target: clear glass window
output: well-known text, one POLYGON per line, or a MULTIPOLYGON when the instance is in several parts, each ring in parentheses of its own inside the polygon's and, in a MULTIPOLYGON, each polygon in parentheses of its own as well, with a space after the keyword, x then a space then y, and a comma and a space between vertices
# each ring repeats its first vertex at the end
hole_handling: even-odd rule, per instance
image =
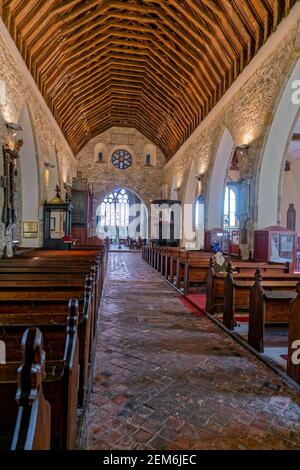
POLYGON ((238 224, 237 219, 237 197, 236 192, 233 188, 229 188, 227 185, 225 190, 224 207, 224 228, 236 228, 238 224))

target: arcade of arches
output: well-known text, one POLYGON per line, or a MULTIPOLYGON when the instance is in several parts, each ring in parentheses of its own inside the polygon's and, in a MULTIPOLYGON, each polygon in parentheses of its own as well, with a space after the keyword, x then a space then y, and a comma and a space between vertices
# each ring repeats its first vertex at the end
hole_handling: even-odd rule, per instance
MULTIPOLYGON (((91 330, 79 348, 79 362, 84 356, 84 347, 90 347, 86 385, 78 395, 79 418, 75 435, 47 445, 93 449, 215 449, 300 449, 300 367, 295 344, 300 344, 300 26, 300 2, 296 0, 182 1, 71 1, 3 0, 0 4, 0 134, 2 146, 0 168, 0 285, 4 303, 14 288, 10 268, 16 273, 16 299, 27 285, 27 296, 39 294, 29 282, 42 282, 36 273, 45 277, 45 286, 65 282, 67 287, 53 287, 51 292, 72 292, 79 300, 93 291, 91 330), (78 290, 83 272, 85 290, 75 295, 75 282, 78 290), (92 260, 99 268, 83 271, 92 260)), ((9 339, 0 331, 0 395, 3 363, 9 364, 9 339)), ((79 389, 84 380, 84 367, 81 363, 78 379, 79 389)), ((44 327, 46 362, 50 342, 44 327)), ((0 307, 0 330, 6 331, 1 316, 4 307, 0 307)))

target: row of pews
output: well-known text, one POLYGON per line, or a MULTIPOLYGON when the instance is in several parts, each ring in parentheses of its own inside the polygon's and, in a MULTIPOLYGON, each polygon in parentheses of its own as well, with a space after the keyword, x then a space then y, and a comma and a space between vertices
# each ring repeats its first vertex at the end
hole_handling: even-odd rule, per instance
POLYGON ((296 355, 295 348, 298 343, 300 357, 300 275, 290 272, 290 267, 288 263, 247 262, 237 259, 226 257, 227 265, 227 272, 219 272, 215 259, 210 253, 188 250, 177 247, 169 247, 147 246, 142 251, 142 259, 155 269, 173 286, 184 295, 206 291, 206 313, 215 317, 230 331, 236 331, 237 319, 241 317, 245 322, 242 336, 254 350, 262 354, 265 352, 265 338, 270 328, 276 328, 281 336, 281 346, 286 339, 287 355, 287 373, 300 384, 300 365, 296 364, 294 359, 296 355))
POLYGON ((300 274, 289 273, 286 266, 265 265, 256 267, 254 262, 252 267, 245 268, 240 272, 234 269, 233 263, 229 262, 226 273, 215 272, 215 264, 211 258, 208 272, 207 285, 206 308, 207 313, 221 318, 224 326, 230 331, 239 331, 236 327, 238 323, 237 317, 245 316, 246 324, 242 336, 254 350, 261 354, 265 353, 265 346, 272 337, 270 333, 277 331, 277 335, 281 336, 280 345, 286 346, 287 352, 286 356, 287 366, 287 372, 296 382, 300 383, 300 363, 297 359, 297 348, 300 356, 300 274))
POLYGON ((206 282, 211 254, 199 251, 191 251, 176 247, 144 246, 142 250, 142 259, 155 269, 179 290, 180 290, 186 295, 190 292, 191 288, 195 285, 206 282))
MULTIPOLYGON (((143 247, 142 254, 143 260, 155 269, 180 291, 185 295, 198 291, 199 285, 206 285, 208 277, 208 273, 211 257, 211 253, 194 250, 189 250, 179 247, 161 247, 153 245, 143 247)), ((232 262, 234 270, 238 272, 242 272, 255 269, 258 265, 263 268, 267 263, 263 262, 256 263, 243 261, 235 258, 232 262)), ((270 270, 273 270, 274 273, 283 269, 287 272, 289 271, 289 266, 287 262, 286 264, 268 264, 270 270)), ((227 262, 230 258, 226 256, 227 262)))
POLYGON ((0 260, 0 449, 72 449, 76 448, 78 411, 85 406, 89 385, 89 375, 106 267, 106 253, 103 247, 96 246, 85 246, 68 251, 57 251, 35 250, 18 257, 0 260))

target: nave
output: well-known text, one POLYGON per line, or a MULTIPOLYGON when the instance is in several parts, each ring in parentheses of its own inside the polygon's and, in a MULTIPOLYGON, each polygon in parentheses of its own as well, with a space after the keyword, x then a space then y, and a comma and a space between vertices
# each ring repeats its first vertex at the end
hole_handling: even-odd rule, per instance
POLYGON ((214 449, 300 449, 300 92, 300 0, 0 0, 0 329, 0 450, 53 450, 94 449, 111 451, 149 449, 157 450, 214 449))
POLYGON ((87 437, 85 445, 86 449, 152 449, 156 450, 197 449, 300 449, 299 430, 300 398, 296 388, 286 383, 271 369, 240 345, 206 316, 197 314, 183 303, 183 298, 156 272, 142 261, 139 253, 109 253, 108 265, 99 325, 92 388, 87 423, 87 437))

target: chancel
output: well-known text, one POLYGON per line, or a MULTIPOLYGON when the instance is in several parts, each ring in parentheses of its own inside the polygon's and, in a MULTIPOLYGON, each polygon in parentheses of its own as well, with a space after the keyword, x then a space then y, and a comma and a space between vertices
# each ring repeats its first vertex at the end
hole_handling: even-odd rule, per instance
POLYGON ((156 453, 156 459, 145 463, 185 463, 183 452, 206 450, 300 450, 300 88, 300 2, 296 0, 111 0, 4 0, 0 2, 0 131, 2 146, 0 176, 0 450, 107 450, 99 464, 134 467, 141 463, 137 455, 124 452, 142 450, 156 453), (171 451, 164 461, 161 457, 159 451, 171 451))

